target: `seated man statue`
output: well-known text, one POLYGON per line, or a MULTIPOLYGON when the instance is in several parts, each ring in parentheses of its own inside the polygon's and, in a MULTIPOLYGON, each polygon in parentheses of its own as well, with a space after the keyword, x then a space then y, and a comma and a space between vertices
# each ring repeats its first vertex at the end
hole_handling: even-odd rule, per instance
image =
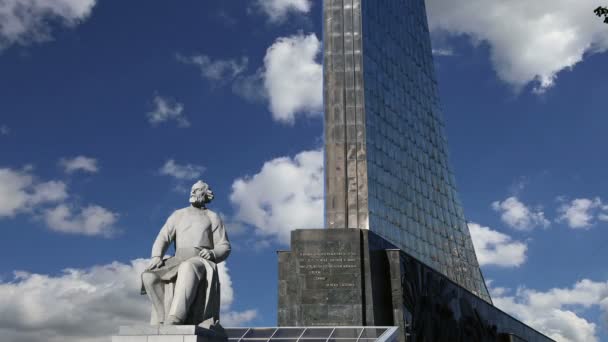
POLYGON ((199 325, 210 328, 219 323, 220 299, 220 286, 218 277, 217 264, 225 260, 229 255, 231 248, 225 229, 219 215, 204 206, 213 199, 213 193, 206 183, 199 181, 192 186, 190 197, 191 206, 177 210, 169 217, 157 236, 152 248, 152 261, 142 276, 142 294, 147 294, 153 305, 151 324, 164 324, 177 325, 186 324, 199 325), (165 253, 171 243, 175 243, 175 256, 163 259, 165 253))

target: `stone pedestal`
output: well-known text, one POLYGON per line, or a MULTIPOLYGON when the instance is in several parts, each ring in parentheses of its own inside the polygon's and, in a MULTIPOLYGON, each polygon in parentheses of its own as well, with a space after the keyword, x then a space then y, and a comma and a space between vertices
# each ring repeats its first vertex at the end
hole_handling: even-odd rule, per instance
POLYGON ((291 251, 279 251, 279 289, 278 326, 398 326, 397 341, 435 341, 442 342, 465 341, 495 342, 510 341, 547 342, 552 340, 508 315, 408 254, 398 249, 384 238, 368 230, 346 229, 304 230, 293 231, 291 237, 291 251))
POLYGON ((121 326, 118 335, 112 337, 112 342, 223 342, 228 341, 226 337, 220 333, 193 325, 176 325, 172 326, 154 325, 138 325, 136 326, 121 326))
POLYGON ((278 320, 279 326, 398 326, 404 329, 400 287, 399 261, 398 257, 392 261, 396 266, 391 269, 386 249, 371 250, 368 241, 369 230, 351 229, 303 229, 292 232, 291 241, 292 251, 279 251, 279 293, 278 320))

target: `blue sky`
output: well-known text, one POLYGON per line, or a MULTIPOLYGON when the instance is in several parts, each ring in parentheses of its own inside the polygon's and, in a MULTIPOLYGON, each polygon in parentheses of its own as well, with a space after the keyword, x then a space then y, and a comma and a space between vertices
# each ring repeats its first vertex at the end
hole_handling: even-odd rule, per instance
MULTIPOLYGON (((187 204, 187 190, 198 177, 209 182, 217 197, 209 207, 223 214, 234 249, 223 270, 223 318, 226 325, 275 325, 276 316, 277 249, 286 249, 290 229, 322 227, 323 196, 321 67, 322 25, 320 0, 261 0, 241 2, 183 0, 176 4, 167 2, 71 0, 21 2, 10 0, 0 10, 0 225, 6 237, 0 256, 0 334, 15 341, 107 341, 118 325, 146 321, 149 304, 137 292, 137 275, 145 265, 155 235, 171 212, 187 204)), ((608 145, 605 96, 608 92, 608 26, 593 16, 594 1, 539 1, 427 0, 437 71, 453 169, 481 265, 496 305, 560 341, 608 341, 608 272, 603 262, 608 258, 608 165, 601 148, 608 145)))

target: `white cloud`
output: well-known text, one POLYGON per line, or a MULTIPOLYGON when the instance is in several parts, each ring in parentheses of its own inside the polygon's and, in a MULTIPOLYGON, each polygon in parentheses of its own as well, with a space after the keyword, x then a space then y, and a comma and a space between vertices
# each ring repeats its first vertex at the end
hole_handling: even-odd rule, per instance
POLYGON ((256 3, 260 10, 267 15, 270 21, 275 23, 282 22, 286 19, 289 13, 309 13, 312 6, 311 0, 257 0, 256 3))
POLYGON ((502 233, 492 230, 488 227, 484 227, 475 223, 468 224, 478 261, 481 266, 492 265, 503 267, 516 267, 520 266, 525 262, 526 258, 527 244, 517 241, 513 241, 511 237, 502 233))
POLYGON ((558 72, 570 69, 583 60, 585 54, 603 52, 608 49, 608 31, 602 21, 595 20, 591 11, 598 6, 595 0, 522 0, 500 1, 474 0, 426 0, 430 29, 436 33, 444 31, 451 35, 469 35, 476 46, 486 42, 490 48, 491 59, 499 78, 518 89, 532 82, 537 92, 541 92, 554 85, 558 72))
POLYGON ((261 67, 253 74, 240 76, 235 79, 232 85, 232 90, 234 93, 251 102, 260 102, 264 100, 268 99, 268 95, 264 86, 264 71, 261 67))
POLYGON ((49 182, 38 183, 34 185, 33 191, 29 200, 29 203, 33 205, 56 202, 64 200, 68 197, 67 189, 67 185, 60 181, 47 181, 49 182))
POLYGON ((203 78, 213 81, 231 80, 241 74, 247 69, 248 61, 248 57, 242 57, 239 61, 234 59, 224 60, 219 59, 217 60, 213 60, 207 55, 202 55, 185 56, 178 53, 177 58, 180 62, 197 66, 199 69, 203 78))
MULTIPOLYGON (((598 215, 598 219, 601 221, 608 221, 608 214, 606 213, 601 213, 598 215)), ((608 212, 608 206, 603 206, 603 210, 608 212)))
POLYGON ((598 214, 599 209, 606 210, 607 208, 603 206, 600 198, 598 197, 592 199, 583 198, 571 200, 571 202, 562 204, 558 209, 559 217, 559 221, 566 221, 570 228, 579 229, 590 228, 594 223, 597 214, 599 219, 605 221, 607 217, 605 213, 598 214))
POLYGON ((0 135, 9 135, 10 133, 10 128, 8 126, 4 125, 0 125, 0 135))
MULTIPOLYGON (((145 324, 149 321, 151 306, 147 297, 139 295, 140 275, 148 263, 146 259, 137 259, 126 264, 118 262, 84 269, 67 269, 55 276, 22 272, 15 272, 15 278, 8 282, 0 282, 0 336, 9 341, 28 342, 46 341, 51 342, 94 342, 109 341, 109 336, 116 334, 120 325, 145 324)), ((234 299, 229 273, 223 263, 219 265, 222 301, 222 310, 221 321, 224 326, 233 326, 245 323, 255 318, 257 313, 254 309, 241 312, 227 311, 234 299)))
POLYGON ((77 171, 81 171, 85 172, 94 173, 98 172, 99 170, 96 159, 80 155, 76 157, 72 158, 64 158, 60 160, 60 164, 64 169, 65 173, 72 173, 77 171))
POLYGON ((233 311, 222 313, 221 318, 221 322, 223 326, 228 327, 236 327, 241 326, 246 323, 251 321, 256 318, 257 318, 258 314, 257 310, 253 310, 249 309, 251 310, 246 310, 241 312, 233 311))
POLYGON ((434 49, 432 50, 432 54, 435 56, 452 56, 454 55, 454 51, 452 49, 444 48, 437 48, 439 49, 434 49))
POLYGON ((71 27, 75 26, 86 19, 90 14, 96 2, 95 0, 55 0, 51 1, 43 0, 4 0, 0 2, 0 50, 14 44, 26 45, 35 42, 41 42, 51 40, 51 23, 59 23, 64 26, 71 27))
POLYGON ((252 102, 268 101, 269 110, 276 121, 292 125, 298 115, 320 116, 323 110, 322 91, 322 83, 323 79, 322 66, 317 60, 321 51, 321 44, 314 33, 306 35, 300 33, 289 37, 280 37, 267 49, 264 59, 264 67, 260 68, 251 74, 244 74, 247 64, 247 59, 243 57, 240 63, 234 59, 214 61, 204 55, 188 57, 178 55, 178 59, 185 63, 197 65, 200 69, 203 78, 221 85, 231 84, 232 91, 241 97, 252 102))
POLYGON ((508 289, 503 287, 499 287, 495 288, 491 288, 490 291, 492 298, 496 297, 500 297, 505 295, 508 291, 508 289))
POLYGON ((39 182, 28 170, 15 170, 7 168, 0 168, 0 218, 5 217, 12 217, 21 212, 29 211, 38 205, 60 201, 68 197, 65 183, 59 181, 39 182))
POLYGON ((173 159, 168 159, 159 171, 160 174, 170 176, 175 178, 179 180, 191 180, 199 178, 204 171, 205 167, 198 165, 191 164, 187 164, 181 165, 176 163, 173 159))
POLYGON ((90 205, 79 209, 79 212, 75 214, 71 208, 65 204, 60 204, 54 208, 45 210, 44 213, 44 220, 50 229, 60 232, 74 234, 80 234, 90 236, 98 236, 111 237, 116 231, 114 225, 118 218, 118 214, 112 212, 98 205, 90 205))
POLYGON ((155 107, 153 111, 147 113, 148 120, 152 125, 156 125, 167 121, 174 120, 179 127, 189 127, 190 123, 187 119, 183 114, 184 107, 181 103, 173 101, 173 100, 156 95, 154 98, 154 103, 155 107))
POLYGON ((294 36, 278 38, 268 49, 264 59, 265 68, 264 77, 264 86, 268 95, 270 109, 275 120, 290 124, 295 121, 296 114, 319 115, 322 111, 322 83, 323 77, 321 64, 316 61, 321 49, 321 44, 315 34, 304 35, 299 34, 294 36))
POLYGON ((13 217, 20 213, 29 213, 36 218, 41 217, 50 229, 57 231, 76 234, 110 236, 114 231, 113 226, 119 218, 117 214, 97 205, 91 205, 78 209, 78 213, 74 214, 66 201, 69 196, 66 183, 59 181, 51 181, 41 182, 30 173, 31 169, 24 170, 0 169, 0 218, 7 217, 13 217), (49 208, 50 204, 55 207, 49 208))
POLYGON ((543 211, 530 209, 516 197, 510 197, 502 202, 498 201, 492 203, 492 208, 498 212, 500 212, 502 221, 513 228, 521 230, 529 230, 538 227, 547 227, 551 224, 545 217, 543 211))
POLYGON ((598 341, 596 334, 596 324, 578 315, 582 310, 597 306, 606 313, 608 309, 608 282, 596 282, 585 279, 578 282, 570 288, 555 288, 544 292, 523 288, 519 288, 514 296, 493 296, 493 301, 496 306, 520 319, 525 323, 540 331, 559 342, 564 341, 579 342, 591 342, 598 341))
POLYGON ((291 230, 302 228, 322 228, 323 222, 323 150, 301 152, 293 158, 285 157, 277 158, 266 162, 258 174, 237 179, 233 183, 230 198, 236 210, 236 219, 256 227, 256 232, 265 236, 273 236, 283 243, 288 243, 291 230))

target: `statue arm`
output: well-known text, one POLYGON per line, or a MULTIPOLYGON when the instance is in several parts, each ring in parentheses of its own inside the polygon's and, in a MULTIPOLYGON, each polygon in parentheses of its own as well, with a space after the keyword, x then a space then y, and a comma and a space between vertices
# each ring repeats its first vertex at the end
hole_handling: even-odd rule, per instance
POLYGON ((214 256, 214 261, 217 263, 224 261, 229 255, 231 251, 231 246, 223 223, 221 219, 217 216, 217 223, 213 229, 213 235, 214 247, 212 251, 214 256))
POLYGON ((167 220, 165 224, 161 229, 154 242, 151 255, 153 257, 158 257, 162 259, 171 242, 175 240, 175 235, 174 214, 172 214, 167 220))

